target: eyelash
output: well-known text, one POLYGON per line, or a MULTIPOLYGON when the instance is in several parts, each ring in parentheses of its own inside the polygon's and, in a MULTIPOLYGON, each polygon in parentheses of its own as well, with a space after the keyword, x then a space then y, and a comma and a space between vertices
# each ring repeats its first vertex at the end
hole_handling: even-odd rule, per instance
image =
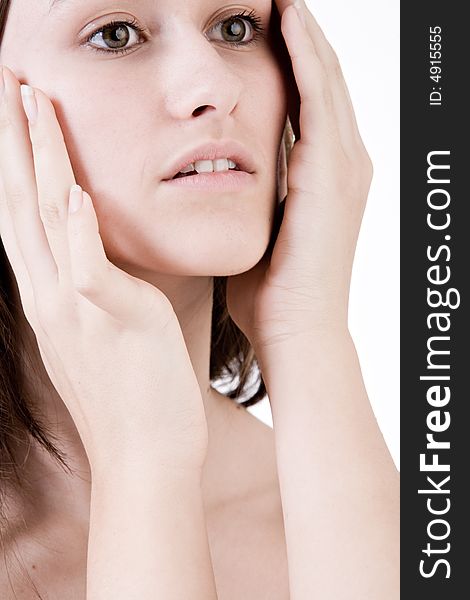
MULTIPOLYGON (((262 24, 262 20, 253 10, 249 13, 245 10, 243 12, 227 16, 217 23, 211 28, 210 33, 225 22, 233 19, 242 18, 249 22, 254 32, 254 38, 246 42, 222 42, 228 45, 236 47, 245 46, 257 43, 260 38, 264 37, 264 28, 262 24)), ((107 29, 124 25, 132 28, 138 33, 142 35, 145 31, 137 22, 134 18, 132 21, 112 21, 103 26, 91 34, 86 41, 87 43, 98 34, 103 32, 107 29)), ((126 54, 139 44, 135 44, 129 48, 119 49, 107 49, 91 45, 88 47, 97 52, 102 52, 106 54, 126 54)))

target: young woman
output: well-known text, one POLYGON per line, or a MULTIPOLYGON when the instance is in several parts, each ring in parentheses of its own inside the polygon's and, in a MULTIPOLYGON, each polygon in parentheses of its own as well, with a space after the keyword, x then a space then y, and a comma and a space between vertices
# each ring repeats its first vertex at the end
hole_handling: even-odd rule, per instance
POLYGON ((1 598, 220 600, 394 599, 398 597, 398 476, 368 401, 348 323, 348 296, 354 251, 372 175, 371 162, 359 134, 348 92, 336 55, 304 2, 256 0, 245 6, 209 1, 159 0, 0 0, 0 221, 2 245, 0 319, 0 459, 3 526, 0 594, 1 598), (245 410, 268 392, 274 431, 245 410), (229 372, 238 384, 227 397, 211 386, 218 375, 229 372), (240 404, 254 368, 261 374, 255 390, 240 404))

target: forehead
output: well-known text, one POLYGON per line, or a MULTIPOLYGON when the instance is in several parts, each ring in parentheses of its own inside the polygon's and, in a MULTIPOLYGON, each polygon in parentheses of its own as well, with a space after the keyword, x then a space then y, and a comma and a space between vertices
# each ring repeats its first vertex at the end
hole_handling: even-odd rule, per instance
MULTIPOLYGON (((142 13, 152 17, 157 13, 161 19, 171 11, 188 14, 195 11, 203 21, 207 13, 223 8, 241 9, 243 5, 232 1, 222 0, 172 0, 17 0, 11 3, 10 17, 9 21, 15 30, 20 27, 23 32, 28 31, 28 24, 35 28, 40 27, 46 30, 58 20, 63 24, 74 23, 71 19, 96 16, 106 10, 115 11, 146 11, 142 13)), ((290 0, 250 0, 250 7, 258 12, 259 16, 264 17, 269 25, 270 32, 273 25, 276 29, 278 17, 278 10, 276 4, 290 0)), ((35 30, 35 37, 38 37, 39 31, 35 30)))
MULTIPOLYGON (((82 3, 87 0, 47 0, 49 7, 49 13, 53 10, 58 9, 61 7, 67 7, 76 4, 82 3)), ((261 4, 267 4, 266 0, 265 1, 261 0, 261 4)), ((193 0, 192 4, 197 4, 193 0)), ((201 0, 198 1, 201 2, 201 0)), ((268 3, 271 4, 271 2, 268 3)))

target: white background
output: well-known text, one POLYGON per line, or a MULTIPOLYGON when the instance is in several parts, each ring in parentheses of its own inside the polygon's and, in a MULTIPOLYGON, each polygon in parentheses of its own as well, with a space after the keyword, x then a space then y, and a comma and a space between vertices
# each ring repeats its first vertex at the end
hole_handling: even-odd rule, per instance
MULTIPOLYGON (((361 134, 374 165, 374 176, 358 242, 351 286, 349 324, 359 357, 363 376, 371 404, 395 463, 399 469, 399 139, 399 0, 354 0, 330 0, 326 2, 307 0, 307 5, 316 18, 339 57, 352 100, 361 134)), ((268 398, 248 410, 253 414, 272 427, 272 419, 268 398)))

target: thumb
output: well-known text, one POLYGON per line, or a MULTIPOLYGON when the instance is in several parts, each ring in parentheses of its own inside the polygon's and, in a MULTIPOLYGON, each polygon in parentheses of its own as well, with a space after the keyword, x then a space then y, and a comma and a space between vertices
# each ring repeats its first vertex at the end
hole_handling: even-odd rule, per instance
POLYGON ((163 317, 168 315, 168 309, 172 305, 162 292, 150 284, 132 276, 118 268, 108 260, 99 231, 98 221, 90 195, 82 190, 80 186, 73 185, 70 192, 68 224, 71 270, 71 278, 76 291, 100 308, 121 322, 140 325, 149 322, 149 310, 154 318, 156 312, 163 317))

